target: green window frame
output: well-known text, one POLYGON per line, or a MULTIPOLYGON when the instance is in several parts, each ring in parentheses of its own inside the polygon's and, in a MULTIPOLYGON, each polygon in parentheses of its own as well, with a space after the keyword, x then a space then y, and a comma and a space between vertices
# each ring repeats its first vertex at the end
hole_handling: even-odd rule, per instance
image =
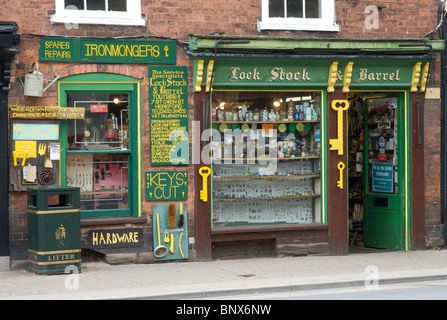
POLYGON ((141 175, 141 103, 140 80, 127 76, 114 74, 96 73, 86 74, 70 76, 58 81, 58 105, 62 107, 67 107, 67 94, 74 93, 88 93, 92 92, 99 93, 124 93, 128 95, 129 115, 129 131, 128 135, 129 141, 129 148, 125 150, 68 150, 68 120, 61 120, 60 138, 61 142, 60 181, 60 185, 67 185, 67 155, 76 154, 111 154, 118 155, 123 154, 128 156, 128 208, 106 209, 86 210, 81 212, 81 218, 118 217, 141 217, 142 212, 142 208, 141 175))

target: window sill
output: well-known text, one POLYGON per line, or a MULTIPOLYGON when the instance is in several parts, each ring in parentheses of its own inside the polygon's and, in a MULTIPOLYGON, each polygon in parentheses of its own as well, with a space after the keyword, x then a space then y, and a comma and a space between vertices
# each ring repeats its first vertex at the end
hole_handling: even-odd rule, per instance
POLYGON ((338 25, 332 25, 300 24, 275 23, 267 22, 258 22, 257 27, 258 31, 267 30, 273 30, 296 31, 322 31, 335 32, 339 32, 340 29, 338 25))
POLYGON ((139 19, 129 19, 115 18, 99 17, 95 18, 77 17, 68 17, 52 15, 50 19, 51 23, 57 23, 80 24, 111 25, 134 26, 145 26, 145 20, 141 18, 139 19))
POLYGON ((227 227, 217 227, 212 229, 211 233, 212 243, 242 240, 277 239, 281 233, 294 232, 301 232, 314 231, 327 232, 328 228, 328 224, 318 223, 311 223, 307 224, 287 224, 275 225, 253 226, 227 227))

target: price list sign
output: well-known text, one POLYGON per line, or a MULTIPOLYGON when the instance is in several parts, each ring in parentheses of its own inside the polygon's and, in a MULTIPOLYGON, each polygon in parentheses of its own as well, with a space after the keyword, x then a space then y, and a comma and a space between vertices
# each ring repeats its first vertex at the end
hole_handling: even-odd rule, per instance
POLYGON ((188 112, 187 97, 187 66, 150 66, 149 71, 150 138, 151 144, 151 165, 180 165, 189 164, 188 112))

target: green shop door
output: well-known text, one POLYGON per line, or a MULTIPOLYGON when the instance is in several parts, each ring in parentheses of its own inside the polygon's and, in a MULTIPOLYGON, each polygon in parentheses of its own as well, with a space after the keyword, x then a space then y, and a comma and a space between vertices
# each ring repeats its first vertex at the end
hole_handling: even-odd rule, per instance
POLYGON ((365 188, 364 201, 364 246, 400 250, 404 249, 405 229, 405 209, 404 204, 405 186, 404 182, 405 162, 405 141, 404 126, 405 122, 404 113, 404 94, 395 94, 384 97, 366 99, 366 105, 364 117, 364 157, 365 161, 364 184, 365 188))

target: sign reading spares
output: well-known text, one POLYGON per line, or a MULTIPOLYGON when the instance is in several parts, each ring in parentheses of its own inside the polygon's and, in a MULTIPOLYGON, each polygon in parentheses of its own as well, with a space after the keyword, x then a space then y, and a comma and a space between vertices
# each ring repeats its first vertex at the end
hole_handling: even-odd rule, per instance
POLYGON ((151 64, 155 63, 166 64, 176 64, 176 40, 124 40, 73 38, 51 37, 43 37, 40 44, 39 61, 64 62, 81 62, 104 63, 144 63, 151 64))

